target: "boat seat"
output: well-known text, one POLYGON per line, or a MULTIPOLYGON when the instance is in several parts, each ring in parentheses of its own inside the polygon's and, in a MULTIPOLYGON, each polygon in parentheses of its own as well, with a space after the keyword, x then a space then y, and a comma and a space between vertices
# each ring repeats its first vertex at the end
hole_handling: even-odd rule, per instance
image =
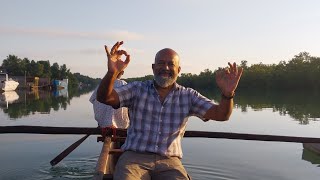
MULTIPOLYGON (((111 140, 113 142, 125 142, 126 137, 112 137, 111 140)), ((97 142, 103 142, 104 140, 102 136, 98 136, 97 138, 97 142)))
POLYGON ((124 151, 120 149, 110 149, 109 154, 122 154, 124 151))

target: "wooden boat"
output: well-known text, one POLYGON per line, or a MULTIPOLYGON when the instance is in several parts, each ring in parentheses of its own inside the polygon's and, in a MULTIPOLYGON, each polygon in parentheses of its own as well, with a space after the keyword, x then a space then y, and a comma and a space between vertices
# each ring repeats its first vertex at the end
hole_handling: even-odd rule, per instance
POLYGON ((310 151, 311 151, 316 154, 320 156, 320 143, 303 143, 303 148, 308 149, 310 151))
POLYGON ((101 152, 96 166, 94 175, 93 179, 96 180, 111 180, 113 179, 113 175, 115 168, 115 166, 119 158, 123 152, 120 148, 122 143, 125 141, 125 137, 112 137, 108 136, 104 138, 100 137, 99 136, 97 141, 103 141, 103 144, 101 152))
POLYGON ((302 159, 311 163, 314 164, 318 165, 319 168, 320 166, 320 143, 303 143, 303 148, 302 159))

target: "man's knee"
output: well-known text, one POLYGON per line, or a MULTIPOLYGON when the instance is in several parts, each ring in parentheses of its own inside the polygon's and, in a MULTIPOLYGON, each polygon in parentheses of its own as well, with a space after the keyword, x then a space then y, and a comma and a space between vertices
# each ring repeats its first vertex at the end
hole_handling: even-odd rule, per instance
POLYGON ((149 171, 147 166, 145 166, 143 162, 139 162, 139 158, 136 157, 133 152, 127 151, 120 156, 115 169, 114 178, 116 180, 147 180, 151 179, 150 174, 149 176, 149 171))

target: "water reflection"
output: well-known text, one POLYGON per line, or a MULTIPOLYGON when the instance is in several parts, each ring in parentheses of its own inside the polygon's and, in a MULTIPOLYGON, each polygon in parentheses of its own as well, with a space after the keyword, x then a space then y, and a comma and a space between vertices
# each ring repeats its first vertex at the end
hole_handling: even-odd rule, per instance
POLYGON ((4 106, 7 108, 9 107, 9 104, 11 104, 18 100, 19 99, 19 95, 14 91, 9 91, 5 92, 2 92, 0 96, 0 103, 1 107, 4 106))
MULTIPOLYGON (((312 121, 319 121, 320 117, 320 112, 318 107, 320 107, 320 94, 307 92, 237 92, 235 99, 235 107, 241 109, 244 113, 250 108, 256 111, 261 111, 266 108, 273 109, 273 112, 277 112, 281 115, 287 115, 298 122, 303 125, 309 124, 312 121)), ((3 93, 1 95, 1 108, 11 119, 15 119, 31 115, 35 113, 50 113, 52 110, 57 111, 61 109, 66 109, 70 104, 70 100, 74 97, 80 97, 80 95, 91 92, 94 88, 94 86, 80 89, 70 89, 51 92, 52 91, 17 91, 3 93)), ((198 90, 203 94, 208 97, 217 101, 220 99, 220 93, 214 93, 198 90)))
MULTIPOLYGON (((275 91, 263 92, 256 92, 237 92, 235 99, 236 107, 241 109, 243 112, 247 112, 249 107, 250 108, 256 111, 260 111, 267 108, 269 109, 273 109, 273 112, 277 112, 281 115, 288 115, 293 119, 299 121, 299 124, 305 125, 310 123, 312 121, 320 121, 320 113, 319 109, 320 105, 320 94, 316 92, 296 92, 292 91, 284 92, 275 91)), ((211 94, 204 91, 203 90, 203 94, 213 99, 218 100, 220 99, 220 93, 211 94)))
POLYGON ((31 91, 18 91, 6 92, 2 93, 0 98, 1 102, 0 107, 3 111, 6 114, 12 119, 16 119, 38 113, 43 114, 48 114, 52 111, 58 111, 62 109, 66 110, 70 102, 73 97, 78 97, 83 94, 91 92, 95 87, 87 87, 89 88, 75 89, 65 89, 54 91, 41 90, 31 91))

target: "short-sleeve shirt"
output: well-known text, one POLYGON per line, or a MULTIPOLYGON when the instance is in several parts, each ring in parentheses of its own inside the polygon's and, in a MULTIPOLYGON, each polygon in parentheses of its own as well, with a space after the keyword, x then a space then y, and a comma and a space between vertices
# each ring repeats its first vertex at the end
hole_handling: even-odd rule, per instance
MULTIPOLYGON (((105 128, 103 127, 113 126, 117 128, 121 128, 125 129, 127 128, 129 124, 128 109, 124 107, 124 108, 115 109, 111 106, 101 103, 96 99, 98 86, 94 91, 89 100, 93 105, 94 115, 95 119, 98 123, 99 127, 105 128)), ((114 87, 119 87, 128 84, 123 80, 116 79, 114 83, 114 87)))
POLYGON ((164 156, 174 156, 182 158, 181 140, 184 134, 188 117, 192 116, 196 116, 204 120, 203 118, 208 109, 212 107, 214 103, 193 89, 184 87, 175 83, 173 88, 162 103, 161 102, 153 80, 152 80, 142 82, 138 81, 130 83, 124 86, 119 87, 114 89, 118 94, 120 102, 120 107, 128 107, 130 116, 130 122, 125 143, 121 148, 124 150, 130 150, 140 152, 150 152, 157 153, 164 156))

